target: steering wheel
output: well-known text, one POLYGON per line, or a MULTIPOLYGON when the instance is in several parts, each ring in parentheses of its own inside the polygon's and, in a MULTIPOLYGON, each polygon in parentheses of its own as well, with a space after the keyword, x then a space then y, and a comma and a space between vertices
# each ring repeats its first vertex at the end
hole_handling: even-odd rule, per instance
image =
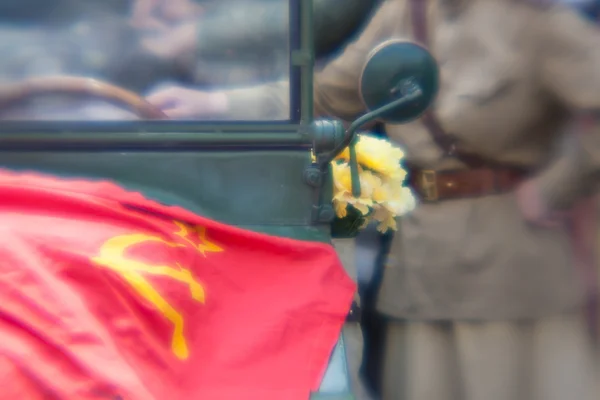
POLYGON ((142 119, 158 120, 168 118, 161 110, 148 102, 137 94, 117 86, 91 78, 68 76, 51 76, 49 77, 40 77, 27 79, 22 81, 5 85, 0 85, 0 111, 32 98, 40 95, 55 94, 93 97, 129 110, 142 119))

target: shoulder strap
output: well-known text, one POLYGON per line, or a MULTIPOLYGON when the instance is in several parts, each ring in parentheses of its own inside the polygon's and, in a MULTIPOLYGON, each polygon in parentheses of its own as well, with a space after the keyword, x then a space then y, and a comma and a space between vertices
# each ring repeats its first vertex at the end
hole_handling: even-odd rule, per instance
MULTIPOLYGON (((429 132, 435 142, 444 152, 447 157, 453 157, 458 159, 470 167, 480 167, 487 163, 480 157, 462 152, 456 147, 456 140, 443 129, 432 110, 427 110, 422 117, 422 122, 429 132)), ((414 39, 424 46, 429 46, 427 18, 427 10, 428 0, 409 0, 411 16, 411 21, 414 39)))

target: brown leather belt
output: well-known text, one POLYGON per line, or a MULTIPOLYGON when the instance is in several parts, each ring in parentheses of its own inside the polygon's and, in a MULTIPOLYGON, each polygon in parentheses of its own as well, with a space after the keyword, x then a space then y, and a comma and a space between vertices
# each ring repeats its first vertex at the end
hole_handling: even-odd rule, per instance
POLYGON ((509 168, 482 168, 478 169, 443 171, 416 169, 409 169, 409 183, 416 193, 424 202, 432 202, 444 200, 466 198, 480 197, 508 192, 514 189, 518 184, 524 180, 527 174, 524 170, 509 168))

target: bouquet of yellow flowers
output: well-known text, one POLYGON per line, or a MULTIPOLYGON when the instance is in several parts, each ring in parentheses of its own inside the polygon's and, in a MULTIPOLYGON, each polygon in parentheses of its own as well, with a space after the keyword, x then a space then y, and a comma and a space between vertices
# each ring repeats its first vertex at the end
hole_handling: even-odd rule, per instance
POLYGON ((355 147, 359 173, 361 193, 360 197, 353 197, 349 161, 350 153, 348 148, 341 152, 331 164, 334 187, 333 205, 338 218, 343 218, 347 216, 349 207, 354 208, 361 215, 364 222, 362 228, 372 221, 378 221, 378 231, 384 232, 389 229, 397 230, 395 218, 412 210, 415 206, 415 198, 409 188, 404 186, 407 174, 402 165, 404 154, 402 150, 391 143, 387 140, 367 135, 359 135, 355 147))

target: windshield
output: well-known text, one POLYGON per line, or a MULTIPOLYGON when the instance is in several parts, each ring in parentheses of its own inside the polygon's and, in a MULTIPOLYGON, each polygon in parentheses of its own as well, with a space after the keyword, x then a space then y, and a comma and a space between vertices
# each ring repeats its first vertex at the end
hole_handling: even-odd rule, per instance
MULTIPOLYGON (((173 87, 190 89, 190 95, 198 91, 205 93, 219 89, 238 89, 271 82, 284 83, 280 86, 289 93, 290 67, 290 8, 287 0, 3 0, 0 6, 0 120, 48 121, 81 120, 97 121, 153 119, 157 118, 147 101, 152 95, 173 87)), ((230 119, 216 111, 214 115, 186 115, 185 120, 209 120, 230 119)), ((261 120, 258 116, 244 120, 261 120)), ((290 120, 289 114, 279 120, 290 120)))

